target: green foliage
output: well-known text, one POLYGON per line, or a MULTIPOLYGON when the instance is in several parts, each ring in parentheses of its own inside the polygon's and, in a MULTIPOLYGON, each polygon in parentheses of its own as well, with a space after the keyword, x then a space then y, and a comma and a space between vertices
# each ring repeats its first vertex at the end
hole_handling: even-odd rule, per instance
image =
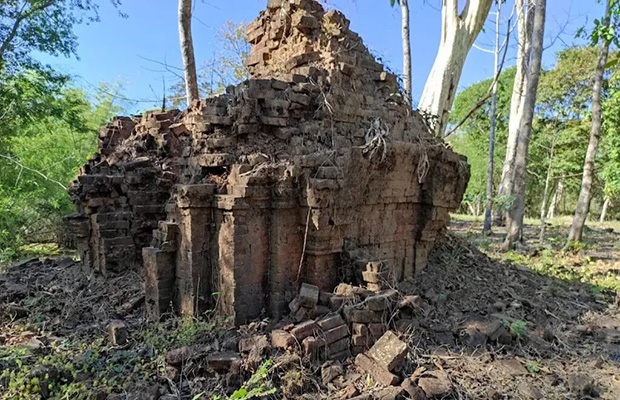
MULTIPOLYGON (((552 188, 556 186, 559 179, 563 180, 565 188, 564 193, 568 212, 572 212, 579 192, 586 150, 584 143, 588 143, 590 132, 590 105, 592 93, 592 80, 596 67, 598 56, 598 49, 586 46, 568 48, 556 53, 556 64, 554 68, 543 72, 539 86, 537 104, 537 112, 531 141, 528 171, 533 178, 528 181, 528 208, 531 214, 537 215, 540 211, 547 171, 551 170, 552 188)), ((605 77, 611 75, 608 70, 605 77)))
POLYGON ((0 75, 0 103, 9 105, 0 119, 0 225, 0 262, 20 256, 19 247, 28 242, 56 240, 61 230, 63 216, 71 213, 73 209, 66 188, 77 172, 96 148, 98 129, 119 109, 113 104, 111 96, 94 98, 97 104, 92 104, 86 93, 70 86, 66 78, 52 73, 31 70, 12 76, 0 75))
POLYGON ((597 66, 598 48, 587 46, 569 47, 556 53, 556 64, 553 69, 543 72, 539 86, 537 101, 537 105, 541 114, 551 120, 581 119, 587 115, 589 110, 589 102, 592 95, 592 77, 597 66))
MULTIPOLYGON (((69 78, 42 65, 30 56, 32 52, 69 56, 76 55, 77 39, 72 29, 78 24, 98 20, 98 4, 92 0, 13 0, 0 2, 0 103, 3 107, 0 111, 0 263, 21 256, 20 246, 27 241, 55 239, 61 225, 60 217, 71 212, 71 204, 64 188, 74 176, 77 169, 95 148, 97 130, 113 110, 110 99, 99 103, 102 107, 93 108, 84 92, 70 88, 69 78)), ((113 5, 119 6, 120 0, 111 0, 113 5)))
POLYGON ((603 166, 600 176, 603 182, 603 188, 604 196, 612 201, 620 197, 620 76, 614 75, 610 81, 609 88, 610 95, 603 106, 604 113, 603 117, 605 134, 602 140, 601 148, 603 166))
POLYGON ((146 345, 155 350, 160 349, 166 349, 185 346, 209 339, 214 339, 211 335, 215 332, 217 327, 225 325, 227 321, 215 318, 211 319, 182 318, 180 319, 171 319, 157 324, 153 324, 150 328, 142 333, 141 339, 146 345))
MULTIPOLYGON (((551 198, 561 179, 564 186, 562 202, 567 212, 572 212, 579 192, 587 143, 590 133, 590 107, 592 92, 592 77, 596 68, 599 49, 589 46, 568 48, 556 53, 556 64, 553 68, 543 72, 540 80, 528 162, 527 198, 526 211, 530 216, 539 215, 548 168, 551 172, 551 198)), ((488 117, 490 104, 486 103, 464 123, 449 141, 456 151, 467 156, 471 167, 471 177, 464 201, 468 212, 479 215, 486 200, 486 188, 487 152, 490 126, 488 117)), ((617 87, 620 82, 613 74, 613 70, 607 70, 604 77, 609 81, 603 91, 605 131, 603 135, 600 180, 604 185, 595 185, 594 195, 600 199, 603 194, 612 200, 616 197, 620 186, 619 135, 616 127, 620 125, 620 95, 617 87)), ((510 105, 515 68, 505 71, 499 79, 497 136, 495 160, 495 186, 499 184, 504 158, 508 128, 510 105)), ((488 79, 468 87, 457 95, 451 117, 451 123, 459 122, 487 92, 492 80, 488 79)), ((515 199, 496 199, 493 207, 504 209, 515 199)))
POLYGON ((605 274, 599 273, 589 267, 588 262, 584 265, 574 265, 574 261, 571 257, 572 254, 588 247, 586 243, 569 243, 569 253, 564 253, 560 251, 548 249, 544 250, 535 256, 529 256, 514 252, 508 252, 497 255, 508 261, 527 266, 537 273, 546 276, 557 278, 564 281, 570 282, 587 284, 593 292, 601 292, 603 289, 620 290, 620 276, 611 271, 605 274))
MULTIPOLYGON (((620 47, 620 42, 618 36, 618 28, 620 25, 620 1, 616 0, 603 0, 609 3, 609 7, 608 14, 602 19, 594 19, 594 29, 588 34, 584 28, 582 28, 577 32, 577 36, 585 37, 589 37, 592 47, 600 43, 598 42, 603 42, 608 46, 613 43, 616 47, 620 47)), ((598 0, 600 4, 602 0, 598 0)))
POLYGON ((585 249, 586 248, 586 244, 584 242, 580 241, 571 241, 567 244, 566 249, 567 251, 573 253, 578 253, 585 249))
MULTIPOLYGON (((40 64, 29 55, 35 51, 57 56, 62 55, 68 57, 72 55, 77 55, 77 38, 73 30, 75 26, 84 22, 98 21, 98 3, 92 0, 13 0, 1 2, 0 13, 0 72, 8 72, 12 74, 25 70, 41 68, 40 64)), ((120 5, 120 0, 110 0, 114 6, 120 5)))
MULTIPOLYGON (((466 204, 471 204, 479 213, 486 200, 486 176, 487 172, 490 123, 488 116, 490 112, 490 102, 488 101, 467 119, 467 120, 449 140, 455 151, 466 156, 471 167, 471 176, 465 197, 466 204)), ((501 174, 501 167, 504 158, 510 110, 510 103, 514 82, 515 68, 509 68, 502 73, 498 81, 498 96, 496 130, 495 178, 499 181, 501 174)), ((480 99, 486 95, 492 82, 491 78, 472 85, 465 89, 457 95, 451 115, 451 123, 455 124, 463 119, 480 99)))
POLYGON ((525 337, 527 334, 527 327, 526 322, 525 322, 521 320, 513 321, 510 325, 510 331, 514 336, 521 337, 525 337))
POLYGON ((234 400, 243 400, 265 396, 267 396, 275 393, 277 389, 270 387, 270 381, 269 383, 268 378, 273 362, 269 360, 263 362, 256 372, 253 375, 243 386, 243 387, 233 393, 229 399, 234 400))
POLYGON ((536 373, 540 372, 541 368, 541 367, 540 363, 534 360, 528 360, 525 366, 529 373, 536 373))

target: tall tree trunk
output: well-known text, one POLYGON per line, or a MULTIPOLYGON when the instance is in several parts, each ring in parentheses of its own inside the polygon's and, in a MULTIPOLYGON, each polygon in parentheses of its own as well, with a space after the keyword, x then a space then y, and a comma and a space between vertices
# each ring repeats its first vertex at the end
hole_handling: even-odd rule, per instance
POLYGON ((412 76, 411 55, 410 32, 410 12, 408 2, 408 0, 400 0, 402 16, 402 35, 403 57, 403 70, 404 76, 403 81, 405 93, 409 105, 412 106, 412 76))
POLYGON ((541 224, 539 238, 540 245, 543 245, 546 228, 546 215, 548 199, 551 186, 552 176, 552 168, 554 159, 555 151, 555 133, 551 145, 549 156, 549 165, 548 165, 542 202, 540 212, 540 222, 541 224))
POLYGON ((183 61, 183 66, 186 90, 186 95, 188 106, 195 100, 199 100, 199 95, 196 69, 193 43, 191 27, 192 11, 192 0, 179 0, 179 31, 180 45, 183 61))
MULTIPOLYGON (((595 73, 593 85, 592 108, 592 121, 590 138, 585 160, 581 187, 575 213, 569 232, 567 245, 573 241, 581 241, 584 227, 589 210, 592 195, 591 191, 594 175, 594 170, 595 158, 598 148, 601 134, 602 120, 602 110, 601 99, 605 67, 608 58, 610 42, 602 38, 603 42, 600 50, 598 64, 595 73)), ((605 26, 609 26, 610 0, 607 0, 605 13, 602 24, 605 26)))
POLYGON ((444 135, 466 57, 483 25, 489 12, 492 0, 468 0, 462 13, 458 14, 458 0, 443 0, 442 11, 442 31, 440 43, 436 58, 424 89, 419 105, 419 109, 430 116, 436 117, 433 128, 438 137, 444 135))
POLYGON ((555 218, 559 205, 563 195, 564 185, 564 178, 560 177, 558 181, 557 187, 552 200, 549 206, 549 209, 547 213, 547 219, 555 218))
MULTIPOLYGON (((523 0, 516 0, 518 28, 518 46, 515 78, 511 100, 509 123, 509 128, 505 159, 502 170, 502 174, 498 191, 498 197, 503 199, 514 198, 513 188, 515 167, 515 158, 517 150, 518 136, 522 115, 528 78, 528 68, 530 61, 534 9, 533 4, 533 0, 527 0, 526 4, 523 0)), ((507 213, 503 212, 497 208, 494 217, 496 223, 501 224, 505 223, 507 213)))
MULTIPOLYGON (((490 233, 492 228, 492 215, 494 196, 494 166, 495 142, 497 99, 498 80, 495 79, 492 90, 492 96, 490 114, 490 129, 489 138, 488 159, 487 172, 486 201, 485 214, 482 233, 490 233)), ((496 34, 496 40, 494 52, 494 77, 498 76, 499 68, 500 34, 501 1, 497 1, 497 11, 495 24, 496 34)))
POLYGON ((546 11, 546 0, 533 0, 535 9, 532 35, 531 52, 525 95, 515 157, 514 186, 513 190, 515 201, 508 214, 507 221, 507 233, 503 248, 509 249, 513 248, 517 240, 522 239, 523 223, 525 213, 527 160, 536 98, 541 69, 546 11))
POLYGON ((604 222, 606 218, 606 215, 610 202, 609 198, 605 198, 600 216, 599 222, 604 222))

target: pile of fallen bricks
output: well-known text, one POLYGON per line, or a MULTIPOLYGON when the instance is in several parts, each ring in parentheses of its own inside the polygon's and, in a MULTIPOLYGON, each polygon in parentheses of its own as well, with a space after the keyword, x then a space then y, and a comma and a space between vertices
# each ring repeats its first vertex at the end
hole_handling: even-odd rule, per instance
MULTIPOLYGON (((409 352, 407 337, 417 326, 413 319, 409 318, 413 309, 419 306, 418 296, 406 296, 394 288, 372 291, 360 286, 341 284, 331 293, 320 291, 318 287, 303 283, 297 297, 290 304, 291 314, 276 325, 269 335, 263 333, 247 334, 243 338, 228 343, 224 340, 218 352, 204 357, 207 370, 221 374, 236 374, 249 365, 252 370, 256 368, 268 353, 272 358, 280 354, 294 353, 299 355, 305 365, 320 364, 320 380, 332 398, 361 400, 420 399, 441 398, 452 391, 452 385, 447 375, 442 371, 422 371, 418 368, 412 375, 407 360, 409 352), (360 388, 361 382, 367 387, 369 378, 373 385, 365 392, 360 388)), ((179 348, 168 352, 166 374, 174 380, 183 364, 189 363, 201 352, 187 348, 179 348)), ((256 322, 244 329, 251 330, 262 323, 256 322)))
POLYGON ((298 295, 289 305, 292 318, 298 324, 287 324, 272 333, 273 346, 277 348, 286 348, 299 344, 306 355, 312 355, 321 350, 326 349, 327 358, 338 359, 344 356, 349 349, 353 355, 358 354, 374 344, 386 332, 386 326, 392 325, 404 333, 416 324, 412 319, 406 318, 407 310, 418 306, 418 296, 403 296, 395 289, 372 291, 362 287, 345 284, 340 284, 333 293, 321 292, 317 286, 303 283, 298 295))
MULTIPOLYGON (((355 357, 354 365, 370 376, 375 382, 389 388, 379 399, 397 398, 404 390, 412 396, 420 389, 409 379, 401 380, 399 375, 408 352, 407 344, 401 338, 417 327, 415 321, 407 317, 412 309, 419 305, 418 296, 402 296, 400 292, 394 289, 389 289, 373 291, 362 287, 345 284, 339 285, 333 293, 321 292, 317 286, 302 284, 298 297, 290 303, 291 318, 298 323, 282 322, 279 327, 271 332, 271 346, 276 349, 299 351, 303 356, 312 360, 326 361, 322 367, 322 380, 325 385, 342 374, 342 362, 355 357), (389 326, 395 330, 388 330, 389 326)), ((374 263, 372 267, 377 267, 380 263, 374 263)), ((350 393, 356 392, 349 388, 350 393)), ((363 396, 358 398, 373 398, 363 396)))

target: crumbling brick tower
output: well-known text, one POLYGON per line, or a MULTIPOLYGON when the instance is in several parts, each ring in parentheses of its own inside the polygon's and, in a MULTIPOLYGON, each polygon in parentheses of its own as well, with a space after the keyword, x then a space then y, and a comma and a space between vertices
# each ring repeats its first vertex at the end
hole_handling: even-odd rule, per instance
POLYGON ((329 291, 342 279, 356 279, 363 274, 355 266, 371 261, 382 270, 367 271, 362 275, 370 287, 379 288, 382 280, 399 281, 410 277, 423 268, 436 237, 449 223, 449 211, 459 206, 470 173, 463 159, 430 134, 421 116, 403 101, 396 78, 371 56, 359 36, 349 30, 349 21, 338 11, 326 11, 314 0, 269 0, 267 9, 247 28, 248 39, 253 46, 247 65, 252 79, 227 89, 225 94, 197 102, 182 113, 175 111, 148 114, 142 117, 118 118, 101 133, 100 152, 90 161, 72 189, 77 213, 69 218, 84 263, 98 271, 118 271, 141 263, 145 264, 147 308, 153 317, 172 308, 190 316, 213 307, 241 323, 265 313, 276 317, 285 310, 301 282, 309 282, 329 291))

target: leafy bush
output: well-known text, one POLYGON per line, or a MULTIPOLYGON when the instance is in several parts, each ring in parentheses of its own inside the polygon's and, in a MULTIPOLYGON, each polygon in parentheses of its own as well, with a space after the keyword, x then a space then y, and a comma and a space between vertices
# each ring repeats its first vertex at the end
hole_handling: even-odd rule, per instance
POLYGON ((91 101, 83 91, 72 88, 66 78, 39 71, 27 71, 15 76, 0 75, 0 104, 11 104, 11 113, 0 114, 2 121, 0 125, 0 263, 24 255, 20 248, 26 243, 56 241, 63 230, 62 217, 72 212, 73 208, 66 189, 78 170, 96 149, 98 128, 119 109, 112 104, 112 97, 107 95, 91 101))

